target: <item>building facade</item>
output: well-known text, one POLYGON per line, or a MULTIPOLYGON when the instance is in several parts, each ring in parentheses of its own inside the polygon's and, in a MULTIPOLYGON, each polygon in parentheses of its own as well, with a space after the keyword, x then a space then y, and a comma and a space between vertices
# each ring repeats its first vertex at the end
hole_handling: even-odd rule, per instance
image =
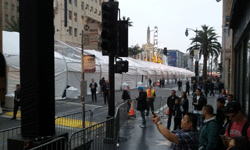
POLYGON ((168 60, 168 65, 170 66, 184 68, 184 63, 183 56, 184 58, 184 53, 179 51, 180 50, 168 50, 167 54, 168 60))
POLYGON ((19 0, 2 0, 2 23, 3 31, 7 25, 6 21, 9 20, 14 19, 12 20, 18 21, 19 19, 19 0))
POLYGON ((234 99, 242 104, 242 107, 246 114, 247 114, 248 118, 250 118, 249 112, 249 108, 250 102, 249 104, 250 96, 250 41, 250 1, 246 1, 232 0, 230 4, 231 11, 230 15, 230 19, 229 26, 232 31, 232 39, 231 43, 232 45, 231 50, 232 56, 231 54, 230 65, 230 92, 234 95, 234 99))

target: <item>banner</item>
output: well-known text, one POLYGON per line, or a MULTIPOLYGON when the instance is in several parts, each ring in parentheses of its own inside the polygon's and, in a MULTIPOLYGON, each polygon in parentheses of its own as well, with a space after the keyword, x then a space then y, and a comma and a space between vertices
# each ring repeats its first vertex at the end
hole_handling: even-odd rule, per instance
POLYGON ((99 35, 98 34, 98 24, 96 23, 89 23, 85 25, 84 26, 84 32, 83 36, 84 40, 84 49, 92 49, 97 50, 98 48, 98 39, 99 35))
POLYGON ((84 55, 84 66, 83 64, 84 68, 84 73, 94 73, 96 71, 95 60, 95 55, 84 55))

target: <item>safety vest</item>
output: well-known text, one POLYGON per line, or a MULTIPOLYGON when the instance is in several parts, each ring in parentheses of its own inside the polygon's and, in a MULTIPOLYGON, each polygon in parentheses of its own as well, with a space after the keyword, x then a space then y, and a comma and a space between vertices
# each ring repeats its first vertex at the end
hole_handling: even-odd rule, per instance
POLYGON ((147 94, 147 97, 153 97, 155 92, 154 88, 153 90, 152 88, 151 91, 148 89, 146 90, 147 94))

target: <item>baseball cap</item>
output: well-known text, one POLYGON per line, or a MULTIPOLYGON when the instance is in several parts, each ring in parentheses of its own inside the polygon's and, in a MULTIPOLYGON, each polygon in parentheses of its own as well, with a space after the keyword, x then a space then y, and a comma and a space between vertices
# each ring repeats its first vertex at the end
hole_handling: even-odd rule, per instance
POLYGON ((225 99, 223 98, 219 98, 216 100, 222 103, 225 104, 225 99))
POLYGON ((236 112, 243 110, 241 108, 241 104, 238 102, 230 102, 232 103, 228 103, 227 108, 225 112, 228 113, 238 113, 236 112))
POLYGON ((143 90, 143 87, 139 86, 141 87, 138 87, 138 90, 143 90))

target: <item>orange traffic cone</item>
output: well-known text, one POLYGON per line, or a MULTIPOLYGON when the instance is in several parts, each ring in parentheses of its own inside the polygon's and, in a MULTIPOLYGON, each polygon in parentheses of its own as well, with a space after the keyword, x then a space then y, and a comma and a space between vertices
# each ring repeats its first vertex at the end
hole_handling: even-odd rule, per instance
POLYGON ((132 100, 131 105, 130 111, 128 115, 131 117, 135 117, 136 116, 134 110, 134 104, 132 100))
POLYGON ((169 115, 169 109, 166 110, 168 111, 164 114, 169 115))
POLYGON ((228 94, 228 89, 226 89, 226 94, 228 94))

